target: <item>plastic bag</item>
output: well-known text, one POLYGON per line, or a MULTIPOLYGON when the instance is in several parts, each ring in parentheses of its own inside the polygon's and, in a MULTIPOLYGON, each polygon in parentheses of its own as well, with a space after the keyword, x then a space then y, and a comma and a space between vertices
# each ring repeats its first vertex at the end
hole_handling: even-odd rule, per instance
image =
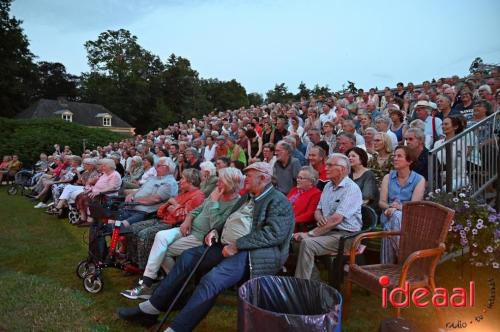
POLYGON ((239 290, 238 313, 238 331, 250 332, 257 331, 261 332, 292 331, 341 331, 341 316, 342 298, 339 292, 333 288, 321 282, 289 277, 266 276, 252 279, 243 284, 239 290))

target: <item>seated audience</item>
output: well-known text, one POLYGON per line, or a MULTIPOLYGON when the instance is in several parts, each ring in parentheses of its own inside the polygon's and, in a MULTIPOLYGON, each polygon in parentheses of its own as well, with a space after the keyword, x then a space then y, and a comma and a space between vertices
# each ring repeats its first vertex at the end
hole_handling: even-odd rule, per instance
POLYGON ((361 230, 362 224, 361 214, 362 196, 360 188, 348 176, 351 172, 349 160, 344 154, 335 153, 328 160, 326 164, 327 174, 331 181, 325 186, 315 213, 315 217, 318 226, 309 232, 294 233, 293 237, 295 241, 299 242, 299 250, 295 277, 306 279, 319 279, 319 274, 315 265, 315 256, 319 256, 337 252, 339 238, 345 235, 361 230))
MULTIPOLYGON (((210 270, 202 279, 181 311, 171 322, 170 331, 192 331, 212 308, 218 295, 225 290, 248 278, 275 274, 280 270, 287 258, 294 224, 293 212, 290 204, 284 195, 274 189, 271 183, 272 171, 268 163, 258 162, 246 167, 245 185, 250 194, 241 198, 224 224, 219 241, 212 245, 204 261, 204 268, 210 270), (254 210, 263 212, 254 214, 254 210)), ((118 309, 119 318, 131 321, 141 322, 145 325, 154 325, 160 313, 166 309, 178 292, 178 285, 182 285, 205 250, 206 246, 199 246, 183 252, 170 272, 161 282, 148 301, 141 303, 138 307, 118 309)), ((211 244, 218 236, 218 232, 212 230, 205 238, 205 244, 211 244)))
POLYGON ((188 213, 181 226, 157 232, 145 267, 143 276, 136 287, 121 293, 124 296, 131 299, 148 299, 151 295, 153 291, 152 287, 153 283, 157 278, 158 273, 161 267, 167 274, 173 267, 175 262, 173 258, 178 257, 185 250, 202 245, 204 236, 212 229, 221 230, 223 225, 239 198, 238 191, 239 193, 243 179, 243 174, 238 169, 232 168, 224 168, 219 171, 219 178, 217 183, 217 187, 208 198, 204 201, 202 205, 188 213))

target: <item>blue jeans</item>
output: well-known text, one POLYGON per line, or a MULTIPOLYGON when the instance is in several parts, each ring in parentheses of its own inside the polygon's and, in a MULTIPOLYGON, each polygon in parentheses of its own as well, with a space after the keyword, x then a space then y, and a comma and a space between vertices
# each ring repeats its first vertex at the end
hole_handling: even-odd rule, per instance
MULTIPOLYGON (((242 251, 230 257, 224 258, 222 254, 222 245, 215 243, 206 256, 199 269, 211 269, 201 280, 187 303, 171 324, 171 328, 177 332, 192 331, 197 325, 208 313, 214 304, 217 296, 226 289, 235 285, 244 278, 248 277, 248 251, 242 251)), ((184 251, 177 261, 172 270, 161 283, 152 296, 149 301, 155 308, 161 311, 165 311, 173 300, 187 278, 206 249, 206 246, 200 246, 184 251)))

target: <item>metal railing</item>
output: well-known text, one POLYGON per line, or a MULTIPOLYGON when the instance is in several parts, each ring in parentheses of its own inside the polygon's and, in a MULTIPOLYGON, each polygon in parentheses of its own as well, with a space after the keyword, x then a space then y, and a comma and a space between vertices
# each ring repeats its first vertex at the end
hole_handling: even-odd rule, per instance
POLYGON ((498 177, 499 159, 500 110, 468 128, 448 141, 434 148, 429 152, 428 169, 428 191, 439 189, 453 192, 465 187, 470 187, 472 196, 486 202, 496 196, 495 206, 500 209, 500 197, 497 193, 500 181, 495 181, 498 177), (492 186, 496 182, 496 189, 492 186))

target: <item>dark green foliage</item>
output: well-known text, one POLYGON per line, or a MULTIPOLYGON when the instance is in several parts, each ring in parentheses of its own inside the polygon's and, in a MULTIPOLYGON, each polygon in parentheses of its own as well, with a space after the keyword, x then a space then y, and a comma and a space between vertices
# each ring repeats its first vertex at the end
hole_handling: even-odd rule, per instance
POLYGON ((247 94, 247 97, 249 105, 259 106, 263 104, 264 104, 264 100, 261 94, 255 92, 247 94))
POLYGON ((285 104, 289 102, 294 100, 294 95, 287 90, 289 89, 285 86, 285 82, 280 84, 276 84, 273 90, 269 90, 266 94, 267 102, 272 102, 285 104))
POLYGON ((26 165, 30 165, 38 161, 40 152, 53 153, 53 144, 57 143, 62 146, 69 145, 73 153, 81 155, 83 148, 83 139, 86 139, 86 147, 92 149, 100 145, 106 145, 111 142, 119 141, 125 137, 121 134, 112 132, 106 129, 90 128, 73 123, 69 123, 61 120, 16 120, 0 118, 0 131, 2 134, 0 137, 0 155, 18 154, 21 161, 26 165))
POLYGON ((54 63, 42 61, 38 63, 38 72, 39 84, 37 94, 37 98, 56 99, 59 97, 64 97, 69 100, 77 100, 78 94, 77 85, 79 81, 79 77, 67 73, 64 65, 58 62, 54 63))
POLYGON ((33 61, 34 56, 29 49, 29 44, 27 36, 23 32, 21 25, 22 21, 18 20, 14 17, 10 17, 10 13, 11 0, 0 0, 0 105, 0 116, 13 116, 29 105, 34 94, 37 79, 36 66, 33 61))

